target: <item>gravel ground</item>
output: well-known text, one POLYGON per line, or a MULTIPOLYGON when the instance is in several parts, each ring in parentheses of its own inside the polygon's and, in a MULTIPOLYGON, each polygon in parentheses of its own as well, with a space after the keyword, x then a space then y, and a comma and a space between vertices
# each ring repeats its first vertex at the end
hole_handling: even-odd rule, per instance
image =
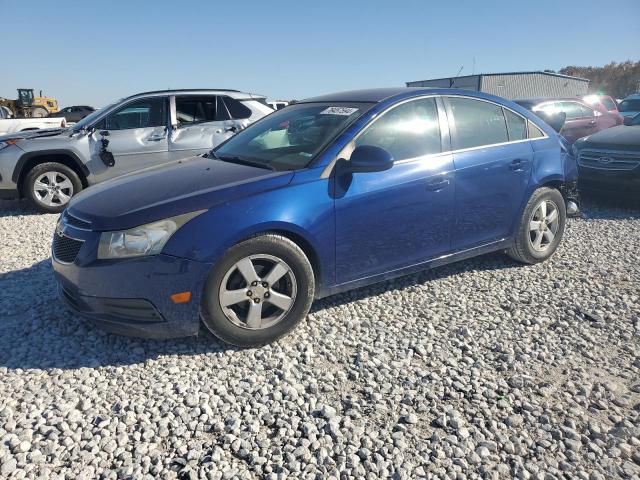
POLYGON ((585 206, 586 218, 570 220, 563 248, 546 264, 523 267, 496 253, 317 302, 307 322, 278 344, 252 350, 235 350, 203 332, 198 338, 168 341, 139 340, 109 335, 91 326, 57 302, 49 259, 49 244, 57 216, 36 214, 14 202, 0 202, 0 478, 341 478, 580 478, 589 479, 640 478, 640 209, 590 203, 585 206))

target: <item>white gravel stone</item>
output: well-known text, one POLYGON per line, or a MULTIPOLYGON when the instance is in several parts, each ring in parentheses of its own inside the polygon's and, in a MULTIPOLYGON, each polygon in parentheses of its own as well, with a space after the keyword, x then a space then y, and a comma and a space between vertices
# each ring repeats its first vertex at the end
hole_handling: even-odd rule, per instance
POLYGON ((222 343, 204 331, 196 338, 160 341, 106 335, 57 301, 48 251, 57 216, 36 214, 17 202, 0 202, 0 478, 142 478, 192 479, 253 478, 582 478, 586 479, 635 478, 640 469, 640 211, 591 202, 585 205, 586 219, 570 219, 562 247, 550 261, 535 266, 520 266, 501 254, 491 254, 318 301, 305 324, 277 343, 253 350, 238 350, 222 343))

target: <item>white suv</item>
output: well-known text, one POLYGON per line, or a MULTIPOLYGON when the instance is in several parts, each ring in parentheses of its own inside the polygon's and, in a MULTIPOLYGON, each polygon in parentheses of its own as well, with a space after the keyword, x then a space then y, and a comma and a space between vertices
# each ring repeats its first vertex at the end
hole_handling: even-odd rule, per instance
POLYGON ((90 185, 134 171, 204 153, 255 121, 273 111, 265 103, 265 97, 233 90, 168 90, 137 94, 118 101, 89 115, 69 129, 24 132, 0 137, 0 198, 29 198, 39 210, 47 212, 58 212, 64 209, 72 196, 90 185))

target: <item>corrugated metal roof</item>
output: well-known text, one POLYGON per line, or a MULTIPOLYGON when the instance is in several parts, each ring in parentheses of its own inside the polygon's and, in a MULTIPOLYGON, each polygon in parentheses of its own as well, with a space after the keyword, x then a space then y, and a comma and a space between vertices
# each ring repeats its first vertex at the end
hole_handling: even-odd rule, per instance
POLYGON ((525 71, 521 72, 515 72, 493 73, 486 73, 470 75, 466 75, 455 77, 445 77, 433 79, 420 80, 407 82, 405 83, 408 85, 412 83, 416 83, 430 81, 428 82, 435 81, 448 80, 454 78, 457 80, 464 78, 480 77, 489 76, 512 75, 521 75, 540 74, 552 76, 561 77, 588 82, 589 82, 589 79, 578 77, 565 75, 552 72, 538 71, 525 71))

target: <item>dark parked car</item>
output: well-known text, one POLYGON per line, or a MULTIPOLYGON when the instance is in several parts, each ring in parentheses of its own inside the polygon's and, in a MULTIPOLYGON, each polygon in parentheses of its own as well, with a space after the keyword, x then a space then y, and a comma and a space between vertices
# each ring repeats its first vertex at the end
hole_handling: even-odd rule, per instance
POLYGON ((584 102, 576 98, 564 98, 560 99, 538 99, 516 100, 516 103, 535 113, 542 112, 547 115, 554 115, 561 112, 566 113, 566 120, 560 133, 569 143, 573 143, 579 138, 595 133, 601 130, 615 126, 619 124, 619 122, 614 115, 588 105, 584 102))
POLYGON ((57 112, 49 115, 49 117, 64 117, 67 122, 78 122, 96 110, 92 107, 88 106, 72 106, 64 108, 57 112))
POLYGON ((639 113, 640 113, 640 94, 632 94, 625 98, 621 101, 618 107, 620 114, 624 117, 633 117, 639 113))
POLYGON ((577 171, 574 159, 560 143, 555 131, 532 113, 507 100, 481 93, 454 89, 393 88, 347 92, 304 100, 270 114, 205 154, 100 183, 74 197, 58 222, 52 245, 53 266, 62 298, 72 307, 113 332, 146 336, 171 337, 198 334, 200 318, 215 335, 230 343, 245 346, 265 344, 286 334, 304 319, 314 299, 492 251, 505 251, 522 263, 536 263, 548 259, 560 244, 577 171))
POLYGON ((574 155, 578 158, 579 170, 579 188, 583 191, 603 192, 611 194, 633 196, 640 198, 640 113, 634 117, 625 117, 624 125, 605 130, 579 140, 573 145, 574 155))

